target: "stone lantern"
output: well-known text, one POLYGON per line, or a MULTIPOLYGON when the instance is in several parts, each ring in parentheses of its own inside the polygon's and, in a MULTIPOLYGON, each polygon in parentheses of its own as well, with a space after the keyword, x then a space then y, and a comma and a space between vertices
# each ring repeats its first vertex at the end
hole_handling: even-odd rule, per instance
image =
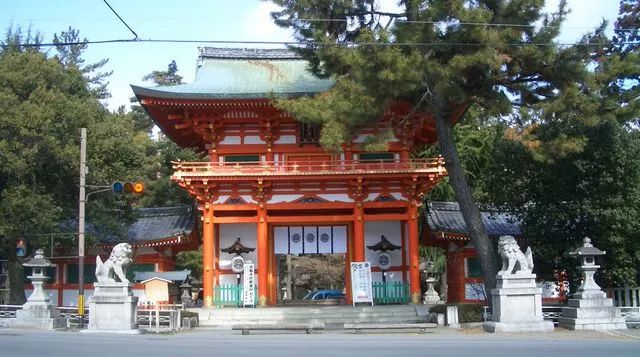
POLYGON ((59 311, 54 309, 50 301, 49 297, 44 290, 44 283, 48 278, 45 274, 45 269, 54 266, 44 256, 44 251, 39 248, 33 258, 23 264, 24 267, 32 269, 32 274, 28 276, 33 286, 33 291, 27 300, 22 309, 16 312, 15 326, 24 326, 40 328, 47 328, 51 329, 55 328, 66 327, 66 319, 60 318, 59 311))
POLYGON ((594 275, 600 266, 596 264, 595 257, 605 255, 607 251, 602 251, 591 244, 591 239, 587 237, 583 239, 583 245, 574 251, 570 253, 571 255, 578 256, 581 264, 580 268, 584 273, 584 281, 577 290, 575 298, 579 299, 586 298, 604 298, 606 295, 597 284, 594 279, 594 275))
POLYGON ((559 323, 560 326, 572 330, 595 330, 626 329, 625 319, 620 315, 620 309, 614 306, 612 299, 606 297, 606 295, 597 284, 594 279, 594 275, 600 266, 596 264, 595 257, 604 255, 607 253, 593 246, 590 238, 586 237, 583 241, 583 245, 570 254, 580 257, 580 268, 584 273, 584 279, 573 298, 568 301, 567 307, 563 307, 559 323))

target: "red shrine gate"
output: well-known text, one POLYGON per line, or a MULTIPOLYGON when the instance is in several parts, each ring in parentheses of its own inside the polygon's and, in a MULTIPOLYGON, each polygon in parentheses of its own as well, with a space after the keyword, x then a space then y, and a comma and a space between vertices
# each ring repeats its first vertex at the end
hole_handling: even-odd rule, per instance
MULTIPOLYGON (((320 253, 320 228, 343 227, 345 239, 345 281, 349 298, 349 262, 373 261, 373 252, 365 251, 365 245, 376 244, 382 235, 403 248, 392 256, 391 271, 397 271, 395 279, 409 282, 412 302, 420 300, 420 279, 418 249, 418 209, 422 195, 430 190, 446 173, 442 158, 410 160, 410 149, 421 143, 435 141, 433 119, 424 114, 412 113, 409 106, 396 104, 385 115, 386 124, 396 129, 386 152, 365 152, 361 145, 377 128, 366 129, 339 153, 327 153, 318 144, 318 128, 303 124, 269 104, 270 93, 291 97, 322 92, 333 84, 332 80, 317 79, 306 71, 306 62, 285 50, 233 49, 203 48, 201 52, 199 69, 194 83, 174 86, 147 88, 133 86, 134 92, 145 109, 165 134, 182 147, 194 147, 209 157, 207 162, 175 162, 173 180, 186 190, 197 200, 202 211, 203 283, 205 306, 213 306, 214 286, 236 278, 230 268, 230 256, 220 250, 241 237, 243 245, 258 248, 245 257, 256 262, 259 305, 275 304, 277 300, 276 267, 275 253, 283 249, 280 240, 282 227, 318 227, 314 237, 315 247, 320 253), (412 114, 411 126, 400 126, 395 122, 412 114)), ((373 264, 374 281, 381 278, 380 268, 373 264)), ((451 120, 456 120, 463 112, 462 108, 451 120)))

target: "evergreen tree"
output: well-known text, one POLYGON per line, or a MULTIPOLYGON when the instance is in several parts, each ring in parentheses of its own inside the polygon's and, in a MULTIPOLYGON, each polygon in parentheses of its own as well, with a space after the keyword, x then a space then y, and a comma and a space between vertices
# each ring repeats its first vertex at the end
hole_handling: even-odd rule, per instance
MULTIPOLYGON (((303 44, 293 47, 297 52, 308 59, 311 70, 318 75, 333 75, 337 82, 329 92, 310 98, 278 101, 278 106, 302 120, 323 123, 321 142, 324 146, 337 151, 342 143, 350 141, 359 128, 379 124, 384 110, 394 101, 410 103, 415 113, 429 113, 435 122, 440 150, 445 159, 450 182, 460 206, 473 244, 479 256, 487 288, 494 288, 497 269, 494 245, 489 239, 460 161, 452 130, 454 115, 472 105, 480 106, 495 118, 505 118, 556 98, 563 93, 576 91, 590 78, 587 65, 602 39, 602 27, 573 46, 560 46, 553 43, 567 14, 566 1, 561 1, 556 12, 548 14, 543 13, 544 2, 540 0, 497 1, 489 0, 401 0, 396 12, 380 11, 378 2, 369 0, 332 0, 319 3, 308 0, 272 0, 284 9, 272 14, 277 24, 293 29, 297 40, 303 44)), ((403 130, 410 131, 423 125, 428 115, 405 117, 403 130)))
MULTIPOLYGON (((16 239, 27 240, 29 254, 49 243, 49 233, 72 233, 56 237, 56 243, 70 248, 75 245, 73 233, 77 230, 77 225, 65 223, 77 216, 79 161, 79 128, 88 128, 88 185, 108 185, 116 179, 137 179, 141 177, 147 137, 136 135, 130 120, 110 113, 100 104, 98 92, 93 89, 90 73, 81 69, 80 52, 71 52, 51 57, 37 46, 41 39, 38 35, 10 29, 0 50, 0 156, 2 160, 0 167, 0 254, 8 259, 10 303, 21 304, 25 301, 21 263, 16 255, 16 239)), ((113 229, 107 232, 112 235, 122 234, 121 223, 131 218, 131 199, 113 197, 109 195, 93 195, 87 206, 87 216, 94 222, 110 222, 113 229)))

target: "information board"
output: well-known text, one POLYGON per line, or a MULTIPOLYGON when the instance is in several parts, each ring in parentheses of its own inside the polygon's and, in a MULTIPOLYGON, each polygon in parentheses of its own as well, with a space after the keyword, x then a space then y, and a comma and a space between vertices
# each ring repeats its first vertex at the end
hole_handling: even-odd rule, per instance
POLYGON ((373 305, 372 281, 371 274, 371 264, 368 262, 351 262, 351 281, 352 301, 354 305, 357 303, 370 303, 373 305))
POLYGON ((254 263, 244 263, 243 280, 243 306, 255 306, 255 278, 254 263))

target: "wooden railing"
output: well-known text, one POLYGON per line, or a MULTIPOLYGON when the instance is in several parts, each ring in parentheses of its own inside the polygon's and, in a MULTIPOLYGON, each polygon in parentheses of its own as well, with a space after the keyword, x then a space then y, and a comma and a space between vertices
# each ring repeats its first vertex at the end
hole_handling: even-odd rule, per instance
MULTIPOLYGON (((243 286, 235 284, 218 285, 214 287, 214 304, 216 307, 231 306, 235 306, 239 307, 242 306, 243 300, 243 286)), ((257 305, 257 300, 258 296, 256 287, 254 294, 255 297, 254 302, 254 306, 257 305)))
POLYGON ((431 173, 445 176, 444 158, 432 158, 430 159, 420 159, 405 161, 398 160, 358 161, 354 160, 330 161, 274 162, 270 161, 237 163, 197 162, 173 162, 173 167, 176 171, 173 176, 174 180, 185 177, 240 176, 272 176, 295 175, 333 175, 356 174, 403 173, 431 173))
POLYGON ((640 287, 621 287, 619 288, 614 288, 604 289, 608 297, 612 298, 615 306, 622 307, 640 307, 640 287))
POLYGON ((409 284, 407 283, 397 281, 395 282, 373 282, 372 284, 374 304, 385 304, 409 304, 409 284))

